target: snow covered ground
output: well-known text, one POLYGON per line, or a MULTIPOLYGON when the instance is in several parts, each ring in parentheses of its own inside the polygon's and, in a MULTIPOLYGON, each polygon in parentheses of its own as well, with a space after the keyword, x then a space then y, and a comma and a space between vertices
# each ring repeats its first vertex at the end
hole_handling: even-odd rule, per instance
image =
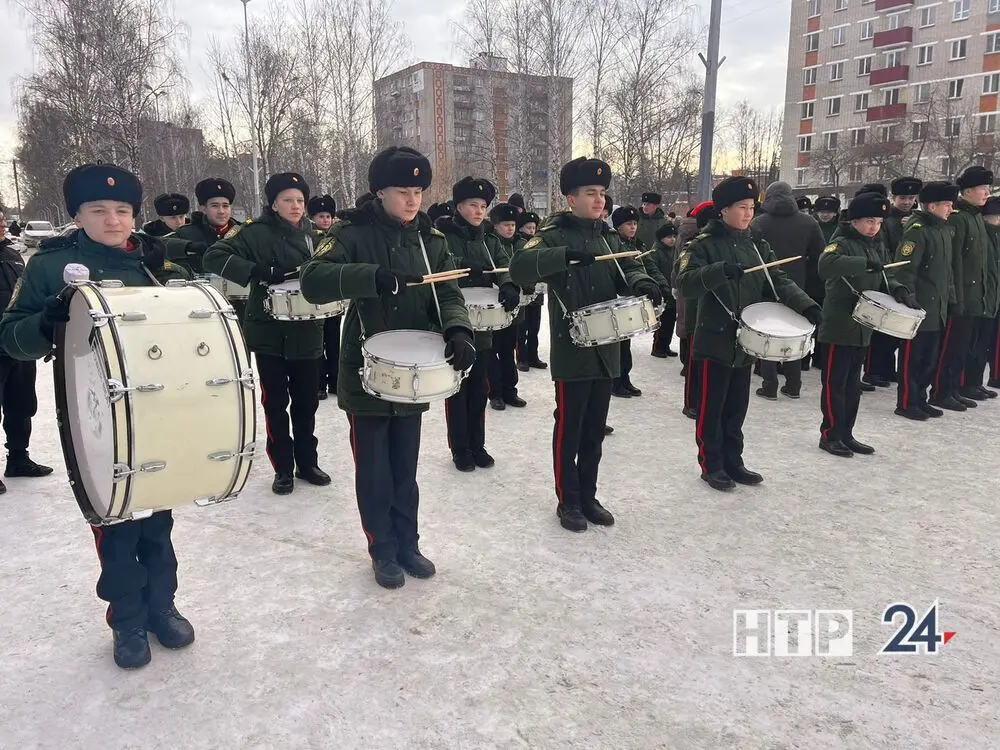
POLYGON ((679 361, 651 359, 648 338, 636 340, 634 380, 643 397, 613 402, 598 495, 617 518, 616 526, 576 535, 561 529, 555 516, 550 453, 553 388, 547 372, 521 374, 527 409, 488 413, 488 444, 498 466, 461 475, 450 464, 440 403, 425 418, 420 476, 422 549, 438 565, 438 576, 390 592, 377 587, 372 577, 355 506, 346 419, 333 399, 319 404, 320 465, 335 478, 328 489, 299 484, 291 497, 270 494, 271 467, 259 460, 245 494, 224 507, 178 510, 174 536, 180 563, 178 607, 195 625, 198 641, 188 649, 170 653, 154 643, 152 665, 130 674, 114 667, 103 605, 94 595, 98 566, 92 540, 67 486, 53 415, 51 366, 41 364, 32 457, 58 467, 49 479, 11 479, 0 503, 4 539, 0 553, 0 748, 107 748, 977 748, 1000 747, 997 516, 999 400, 964 414, 916 425, 893 415, 893 393, 865 394, 856 436, 877 446, 877 456, 839 459, 818 451, 819 375, 806 372, 802 400, 752 401, 747 426, 747 464, 767 477, 763 486, 718 494, 699 480, 691 421, 682 416, 679 361), (854 657, 738 658, 733 656, 733 609, 853 609, 854 657), (878 655, 894 629, 880 622, 885 606, 904 600, 921 612, 938 598, 938 628, 958 633, 936 656, 878 655))

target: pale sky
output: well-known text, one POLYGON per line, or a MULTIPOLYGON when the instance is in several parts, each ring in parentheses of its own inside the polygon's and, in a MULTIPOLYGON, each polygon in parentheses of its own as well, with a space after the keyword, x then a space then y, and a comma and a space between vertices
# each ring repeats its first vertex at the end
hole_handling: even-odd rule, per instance
MULTIPOLYGON (((721 54, 728 57, 719 73, 718 107, 723 108, 745 98, 759 108, 779 107, 783 101, 790 8, 790 0, 723 0, 721 54)), ((17 79, 32 71, 31 45, 23 12, 12 0, 1 0, 4 16, 3 53, 0 57, 0 191, 8 202, 12 202, 13 190, 11 161, 16 141, 16 116, 11 100, 17 79)), ((222 38, 243 34, 241 0, 175 0, 175 17, 189 27, 191 34, 190 44, 184 56, 194 98, 203 100, 208 83, 204 53, 210 33, 222 38)), ((463 0, 443 0, 433 3, 422 0, 396 0, 396 8, 412 41, 414 59, 462 64, 466 62, 455 45, 450 20, 460 19, 464 6, 463 0)), ((691 0, 704 25, 708 23, 710 0, 691 0)), ((249 6, 251 16, 265 13, 264 0, 253 0, 249 6)), ((695 56, 691 64, 701 77, 704 69, 695 56)))

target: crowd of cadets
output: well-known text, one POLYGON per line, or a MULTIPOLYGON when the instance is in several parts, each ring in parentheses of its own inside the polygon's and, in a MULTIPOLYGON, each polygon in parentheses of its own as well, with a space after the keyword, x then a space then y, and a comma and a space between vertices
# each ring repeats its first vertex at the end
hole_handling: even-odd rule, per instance
MULTIPOLYGON (((897 415, 921 421, 972 408, 998 394, 982 385, 1000 386, 1000 199, 989 196, 994 175, 981 167, 969 167, 954 184, 902 178, 890 186, 865 185, 844 209, 834 196, 798 200, 798 208, 814 217, 826 244, 796 281, 779 267, 767 274, 745 274, 746 269, 775 259, 774 249, 752 227, 761 190, 748 177, 728 177, 682 219, 662 213, 660 194, 643 193, 640 207, 614 205, 608 193, 612 168, 598 159, 578 158, 562 167, 559 186, 569 208, 541 220, 517 193, 493 207, 497 189, 487 179, 466 177, 453 184, 451 201, 420 208, 433 174, 428 159, 410 148, 392 147, 376 155, 369 168, 369 192, 340 213, 331 195, 313 196, 302 175, 286 172, 268 178, 262 214, 239 225, 231 218, 236 189, 223 178, 208 178, 194 186, 199 208, 188 220, 189 200, 181 194, 160 195, 153 201, 159 218, 132 231, 143 193, 137 177, 112 165, 81 165, 63 183, 67 209, 80 229, 43 243, 29 267, 7 272, 9 299, 0 329, 5 374, 50 353, 55 325, 69 319, 61 272, 68 261, 86 264, 92 277, 142 286, 211 272, 250 290, 238 310, 248 348, 255 354, 275 494, 291 493, 295 477, 321 487, 332 480, 318 465, 315 417, 319 400, 334 392, 348 419, 359 513, 376 581, 387 589, 404 585, 404 573, 426 579, 436 568, 419 550, 417 469, 422 415, 427 404, 394 404, 369 395, 361 385, 362 339, 384 331, 410 329, 440 332, 453 368, 469 373, 444 407, 455 468, 468 472, 495 465, 486 447, 484 410, 526 406, 517 389, 519 372, 548 369, 556 390, 552 450, 557 515, 563 527, 576 532, 615 522, 596 494, 610 398, 642 395, 631 381, 631 342, 576 347, 566 311, 627 296, 647 295, 661 312, 650 355, 659 358, 678 356, 669 347, 676 324, 684 382, 684 414, 696 421, 695 440, 702 479, 719 491, 764 480, 744 464, 743 423, 747 412, 754 360, 737 342, 739 314, 749 305, 768 300, 788 305, 818 328, 812 365, 822 370, 820 448, 838 457, 875 453, 853 435, 862 392, 897 381, 897 415), (491 288, 505 311, 512 312, 541 282, 546 283, 551 366, 538 357, 542 297, 524 306, 508 328, 491 332, 473 331, 461 287, 491 288), (916 337, 904 342, 873 332, 851 318, 858 292, 885 290, 903 305, 927 311, 916 337), (275 321, 266 311, 267 286, 294 279, 309 303, 352 300, 345 316, 313 321, 275 321), (456 281, 407 287, 432 272, 469 268, 468 276, 456 281), (643 255, 595 264, 597 255, 635 250, 643 255), (910 261, 884 275, 889 261, 910 261)), ((177 563, 171 542, 172 514, 163 511, 145 519, 92 528, 102 568, 96 591, 107 603, 116 663, 127 669, 150 660, 147 631, 170 648, 193 642, 194 629, 174 608, 177 563)), ((39 476, 52 471, 26 458, 31 409, 16 410, 5 392, 3 406, 10 452, 7 476, 39 476)))

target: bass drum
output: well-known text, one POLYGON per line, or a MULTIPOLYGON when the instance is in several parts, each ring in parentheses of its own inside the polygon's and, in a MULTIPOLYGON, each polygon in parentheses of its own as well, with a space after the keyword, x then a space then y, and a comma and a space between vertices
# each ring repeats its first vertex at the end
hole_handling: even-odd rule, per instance
POLYGON ((214 287, 195 282, 170 282, 166 287, 124 287, 119 281, 98 283, 84 282, 71 289, 68 323, 56 327, 55 396, 61 444, 75 498, 88 522, 98 525, 139 518, 191 503, 206 505, 232 499, 244 488, 252 462, 256 429, 253 374, 243 337, 231 306, 214 287))

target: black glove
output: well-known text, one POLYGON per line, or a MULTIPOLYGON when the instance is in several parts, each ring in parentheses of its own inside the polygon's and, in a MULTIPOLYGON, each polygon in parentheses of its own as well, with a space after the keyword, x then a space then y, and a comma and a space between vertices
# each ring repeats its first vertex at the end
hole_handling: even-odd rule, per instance
POLYGON ((480 264, 473 262, 465 262, 465 267, 469 268, 469 274, 468 279, 471 281, 480 282, 484 281, 484 274, 485 268, 480 264))
POLYGON ((476 352, 472 337, 467 330, 460 328, 452 328, 445 332, 445 357, 451 359, 454 370, 459 371, 470 369, 475 364, 476 352))
POLYGON ((866 266, 866 271, 872 273, 881 273, 883 270, 883 264, 877 260, 869 259, 866 266))
POLYGON ((386 296, 390 296, 396 294, 403 294, 407 287, 407 283, 419 283, 423 281, 423 277, 405 273, 392 271, 384 267, 380 267, 376 270, 375 277, 376 290, 379 295, 386 296))
POLYGON ((499 289, 498 300, 502 305, 503 309, 507 312, 511 312, 517 308, 520 302, 520 293, 516 285, 510 282, 504 282, 499 289))
POLYGON ((142 264, 151 271, 162 271, 165 259, 165 246, 160 242, 151 242, 144 247, 141 259, 142 264))
POLYGON ((286 280, 284 272, 279 268, 273 266, 267 267, 254 266, 251 274, 251 278, 260 282, 267 284, 279 284, 286 280))
POLYGON ((54 333, 54 325, 57 323, 65 323, 69 321, 69 305, 68 300, 59 295, 53 295, 46 298, 44 303, 40 325, 41 332, 51 341, 54 333))
POLYGON ((209 246, 208 243, 191 241, 188 244, 185 250, 185 255, 193 257, 202 256, 209 246))
POLYGON ((893 293, 893 296, 896 301, 913 309, 920 309, 920 306, 914 294, 904 287, 897 287, 893 293))
POLYGON ((818 328, 822 324, 823 318, 821 308, 817 307, 811 307, 801 314, 809 321, 809 322, 818 328))
POLYGON ((740 279, 744 273, 743 267, 738 264, 729 262, 724 262, 724 273, 727 279, 734 281, 740 279))
POLYGON ((596 257, 585 251, 567 249, 565 252, 565 258, 568 266, 572 262, 576 261, 581 265, 591 265, 596 257))
POLYGON ((633 290, 636 295, 645 295, 650 298, 654 306, 659 306, 662 302, 663 298, 659 286, 651 280, 646 279, 642 279, 633 284, 633 290))

